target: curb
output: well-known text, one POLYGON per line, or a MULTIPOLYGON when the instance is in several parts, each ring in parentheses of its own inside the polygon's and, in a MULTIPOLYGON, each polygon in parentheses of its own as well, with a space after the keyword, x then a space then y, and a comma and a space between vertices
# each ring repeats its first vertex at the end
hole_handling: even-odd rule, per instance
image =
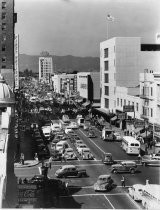
MULTIPOLYGON (((27 165, 23 165, 19 164, 20 165, 14 165, 14 168, 26 168, 35 166, 39 164, 41 162, 37 161, 39 162, 35 162, 27 165)), ((26 160, 26 162, 27 162, 27 161, 26 160)))

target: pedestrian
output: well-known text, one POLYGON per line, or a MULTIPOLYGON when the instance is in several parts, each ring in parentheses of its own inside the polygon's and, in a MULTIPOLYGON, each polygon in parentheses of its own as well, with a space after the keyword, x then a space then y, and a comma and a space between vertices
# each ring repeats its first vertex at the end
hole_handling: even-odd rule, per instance
POLYGON ((68 185, 70 183, 66 182, 65 183, 66 194, 69 195, 69 192, 68 185))
POLYGON ((121 181, 121 186, 124 187, 125 187, 125 179, 123 175, 121 181))
POLYGON ((25 154, 21 153, 20 160, 21 164, 24 165, 24 155, 25 154))
POLYGON ((52 155, 49 159, 49 168, 51 169, 52 162, 53 160, 52 155))
POLYGON ((141 163, 141 154, 139 152, 138 159, 139 163, 141 163))

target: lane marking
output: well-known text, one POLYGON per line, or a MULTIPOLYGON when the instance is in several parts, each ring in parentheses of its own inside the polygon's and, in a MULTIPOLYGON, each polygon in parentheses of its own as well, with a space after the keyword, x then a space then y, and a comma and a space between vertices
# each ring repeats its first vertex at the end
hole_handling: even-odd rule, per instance
MULTIPOLYGON (((104 155, 106 152, 101 149, 98 145, 89 138, 88 139, 101 151, 104 155)), ((80 131, 83 135, 87 137, 84 133, 84 132, 80 130, 80 131)))
POLYGON ((115 207, 113 205, 107 197, 105 194, 104 196, 112 208, 115 209, 115 207))
MULTIPOLYGON (((105 196, 106 194, 102 193, 93 193, 91 194, 80 194, 74 195, 76 194, 72 195, 68 195, 60 196, 61 197, 77 197, 90 196, 105 196)), ((115 195, 113 196, 122 195, 126 195, 126 193, 115 193, 111 194, 107 194, 107 195, 115 195)))
POLYGON ((39 171, 40 176, 42 173, 41 167, 38 167, 39 171))
POLYGON ((126 195, 129 199, 137 208, 137 209, 141 209, 141 208, 137 203, 137 202, 132 199, 129 195, 130 194, 126 194, 126 195))

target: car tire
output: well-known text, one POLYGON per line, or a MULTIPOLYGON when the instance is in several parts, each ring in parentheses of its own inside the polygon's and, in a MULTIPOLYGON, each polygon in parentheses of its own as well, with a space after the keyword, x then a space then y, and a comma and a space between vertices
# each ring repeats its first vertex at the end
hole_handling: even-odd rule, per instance
POLYGON ((130 171, 131 174, 134 174, 135 172, 134 168, 133 170, 132 168, 130 171))
POLYGON ((115 168, 112 172, 115 174, 119 173, 118 172, 115 168))

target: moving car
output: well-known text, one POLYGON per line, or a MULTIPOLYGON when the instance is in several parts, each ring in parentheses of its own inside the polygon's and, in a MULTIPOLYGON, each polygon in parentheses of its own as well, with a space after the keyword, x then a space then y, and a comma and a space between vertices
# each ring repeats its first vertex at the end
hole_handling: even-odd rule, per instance
POLYGON ((73 129, 78 129, 79 126, 78 125, 76 122, 72 122, 69 124, 69 128, 70 127, 73 129))
POLYGON ((113 182, 114 182, 110 175, 100 175, 97 180, 97 181, 94 185, 94 190, 97 191, 108 191, 112 189, 113 187, 113 182))
POLYGON ((110 165, 114 163, 115 163, 115 162, 112 157, 112 154, 110 153, 104 153, 102 157, 102 162, 107 165, 107 164, 110 165))
POLYGON ((82 159, 85 160, 83 159, 88 160, 93 160, 94 158, 94 157, 91 152, 89 148, 84 148, 82 152, 82 159))
POLYGON ((66 148, 65 151, 64 155, 67 160, 72 159, 77 159, 77 157, 74 152, 72 148, 66 148))
POLYGON ((122 162, 115 164, 114 163, 111 167, 111 172, 114 173, 125 172, 129 172, 133 174, 135 173, 137 169, 137 165, 136 162, 132 161, 122 161, 122 162))
POLYGON ((117 141, 121 141, 122 139, 121 135, 117 132, 114 132, 113 135, 114 140, 117 141))
POLYGON ((55 175, 57 178, 74 177, 84 177, 82 176, 86 177, 87 175, 86 171, 85 169, 81 169, 73 165, 65 165, 61 166, 55 173, 55 175))
POLYGON ((147 166, 160 166, 160 153, 156 153, 158 154, 149 155, 145 155, 143 156, 141 161, 142 163, 142 165, 147 166))
POLYGON ((95 138, 96 136, 93 130, 89 130, 87 136, 89 138, 95 138))

